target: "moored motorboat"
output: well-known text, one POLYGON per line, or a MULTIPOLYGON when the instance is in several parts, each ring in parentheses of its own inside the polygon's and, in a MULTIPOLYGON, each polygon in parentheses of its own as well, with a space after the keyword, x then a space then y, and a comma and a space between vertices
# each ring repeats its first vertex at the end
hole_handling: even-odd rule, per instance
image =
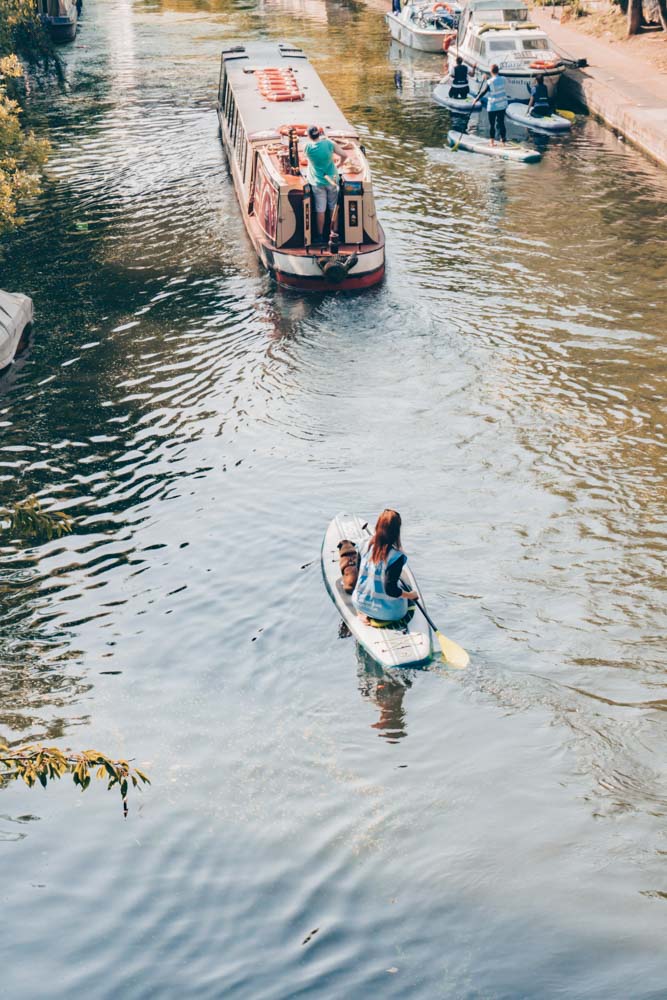
POLYGON ((38 10, 40 19, 53 41, 58 43, 62 43, 74 40, 77 32, 78 15, 82 5, 75 0, 37 0, 38 10))
MULTIPOLYGON (((341 617, 360 646, 377 662, 386 667, 405 667, 428 663, 432 659, 436 649, 432 630, 419 608, 415 609, 414 615, 409 622, 397 628, 378 628, 363 623, 352 603, 351 596, 343 587, 339 561, 339 542, 349 539, 358 549, 369 536, 365 519, 355 514, 339 514, 330 522, 325 535, 321 553, 322 571, 326 587, 341 617)), ((420 591, 410 570, 406 566, 401 576, 408 588, 420 591)))
POLYGON ((365 288, 382 281, 385 265, 384 234, 376 213, 370 169, 356 130, 345 119, 300 48, 280 43, 258 42, 223 50, 217 107, 222 141, 245 224, 260 260, 280 284, 307 291, 365 288), (308 125, 317 124, 326 135, 345 151, 347 158, 342 167, 336 212, 339 241, 325 246, 316 244, 313 193, 306 175, 307 162, 303 147, 308 125))
POLYGON ((448 76, 440 81, 433 91, 433 98, 435 102, 453 112, 468 115, 481 109, 486 100, 485 96, 482 97, 481 101, 477 101, 474 96, 470 95, 464 98, 449 97, 449 93, 451 85, 451 77, 448 76))
POLYGON ((502 159, 526 163, 533 163, 541 161, 541 154, 536 150, 522 144, 510 141, 505 143, 498 142, 492 144, 490 139, 476 134, 450 130, 448 134, 448 143, 451 148, 464 150, 502 159))
POLYGON ((390 11, 386 13, 385 19, 393 38, 404 44, 425 52, 442 52, 448 38, 453 39, 461 8, 459 2, 430 2, 430 0, 406 3, 400 11, 390 11))
POLYGON ((556 112, 539 117, 529 114, 526 104, 511 102, 506 109, 507 118, 530 129, 540 132, 559 134, 570 132, 572 122, 556 112))
POLYGON ((448 48, 449 67, 452 72, 457 56, 461 56, 469 71, 471 93, 477 93, 490 71, 492 65, 497 64, 506 82, 507 95, 510 101, 529 101, 529 82, 538 74, 542 76, 550 98, 554 94, 559 80, 565 69, 562 57, 557 54, 547 36, 538 25, 528 21, 528 7, 520 0, 468 0, 459 20, 456 42, 448 48))
POLYGON ((21 293, 12 293, 0 290, 0 372, 7 368, 27 345, 33 321, 33 303, 30 297, 21 293))

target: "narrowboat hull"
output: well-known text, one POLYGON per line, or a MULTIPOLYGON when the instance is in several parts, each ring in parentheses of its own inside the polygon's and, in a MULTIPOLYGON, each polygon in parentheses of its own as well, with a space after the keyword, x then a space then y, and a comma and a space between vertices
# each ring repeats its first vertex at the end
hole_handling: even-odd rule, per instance
MULTIPOLYGON (((376 285, 382 281, 385 271, 384 244, 370 249, 360 249, 355 246, 344 246, 340 247, 343 262, 353 252, 357 257, 357 261, 347 272, 346 276, 337 282, 329 279, 323 269, 335 262, 334 256, 325 250, 299 253, 282 251, 264 243, 255 243, 255 247, 262 263, 278 284, 295 290, 315 292, 319 291, 360 290, 376 285)), ((253 236, 251 228, 247 227, 252 240, 253 236)))
POLYGON ((70 42, 75 39, 77 32, 77 16, 75 12, 72 16, 56 16, 42 15, 42 22, 47 30, 53 42, 58 44, 70 42))

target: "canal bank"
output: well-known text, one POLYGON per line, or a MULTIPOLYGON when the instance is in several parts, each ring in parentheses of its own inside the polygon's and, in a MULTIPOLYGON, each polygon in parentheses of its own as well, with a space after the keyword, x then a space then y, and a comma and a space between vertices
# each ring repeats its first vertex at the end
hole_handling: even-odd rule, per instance
POLYGON ((563 96, 580 103, 588 110, 663 166, 667 168, 667 75, 654 66, 639 60, 628 52, 620 51, 622 43, 611 44, 605 40, 593 37, 577 29, 573 23, 561 23, 552 11, 534 7, 530 15, 547 33, 559 50, 574 61, 585 58, 589 64, 582 69, 569 68, 561 81, 560 86, 563 96))

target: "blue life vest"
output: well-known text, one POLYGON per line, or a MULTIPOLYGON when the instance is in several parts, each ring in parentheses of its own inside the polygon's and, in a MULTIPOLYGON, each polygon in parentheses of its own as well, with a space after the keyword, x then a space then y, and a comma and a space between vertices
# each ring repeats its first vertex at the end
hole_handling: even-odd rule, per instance
POLYGON ((533 96, 533 108, 536 110, 544 110, 550 112, 551 108, 547 86, 543 84, 535 84, 531 91, 531 96, 533 96))
POLYGON ((505 85, 505 79, 499 74, 496 76, 491 76, 488 82, 488 91, 487 112, 505 110, 508 105, 508 100, 505 85))
POLYGON ((364 545, 360 553, 360 565, 358 578, 352 597, 352 603, 358 611, 380 621, 396 621, 404 617, 408 609, 408 602, 406 598, 392 597, 386 594, 384 587, 384 577, 389 566, 405 554, 392 547, 386 560, 375 563, 371 561, 371 538, 364 545))

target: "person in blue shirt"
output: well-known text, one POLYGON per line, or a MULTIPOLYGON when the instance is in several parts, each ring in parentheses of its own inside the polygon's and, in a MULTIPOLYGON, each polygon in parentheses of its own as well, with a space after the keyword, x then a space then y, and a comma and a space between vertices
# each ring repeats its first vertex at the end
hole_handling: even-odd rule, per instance
POLYGON ((486 93, 488 93, 487 107, 490 129, 490 145, 495 146, 496 129, 502 144, 506 144, 505 112, 508 105, 508 101, 505 78, 500 74, 498 65, 494 64, 491 68, 491 76, 484 83, 477 95, 478 100, 486 93))
POLYGON ((541 74, 536 76, 535 83, 529 86, 530 95, 527 112, 534 117, 544 117, 550 115, 552 111, 548 91, 544 81, 544 75, 541 74))
POLYGON ((328 209, 332 215, 338 200, 338 192, 339 174, 333 158, 335 152, 339 158, 339 167, 348 158, 344 150, 324 135, 318 126, 313 125, 308 128, 309 141, 305 143, 304 151, 308 161, 307 179, 312 188, 315 210, 317 241, 322 242, 326 210, 328 209))

